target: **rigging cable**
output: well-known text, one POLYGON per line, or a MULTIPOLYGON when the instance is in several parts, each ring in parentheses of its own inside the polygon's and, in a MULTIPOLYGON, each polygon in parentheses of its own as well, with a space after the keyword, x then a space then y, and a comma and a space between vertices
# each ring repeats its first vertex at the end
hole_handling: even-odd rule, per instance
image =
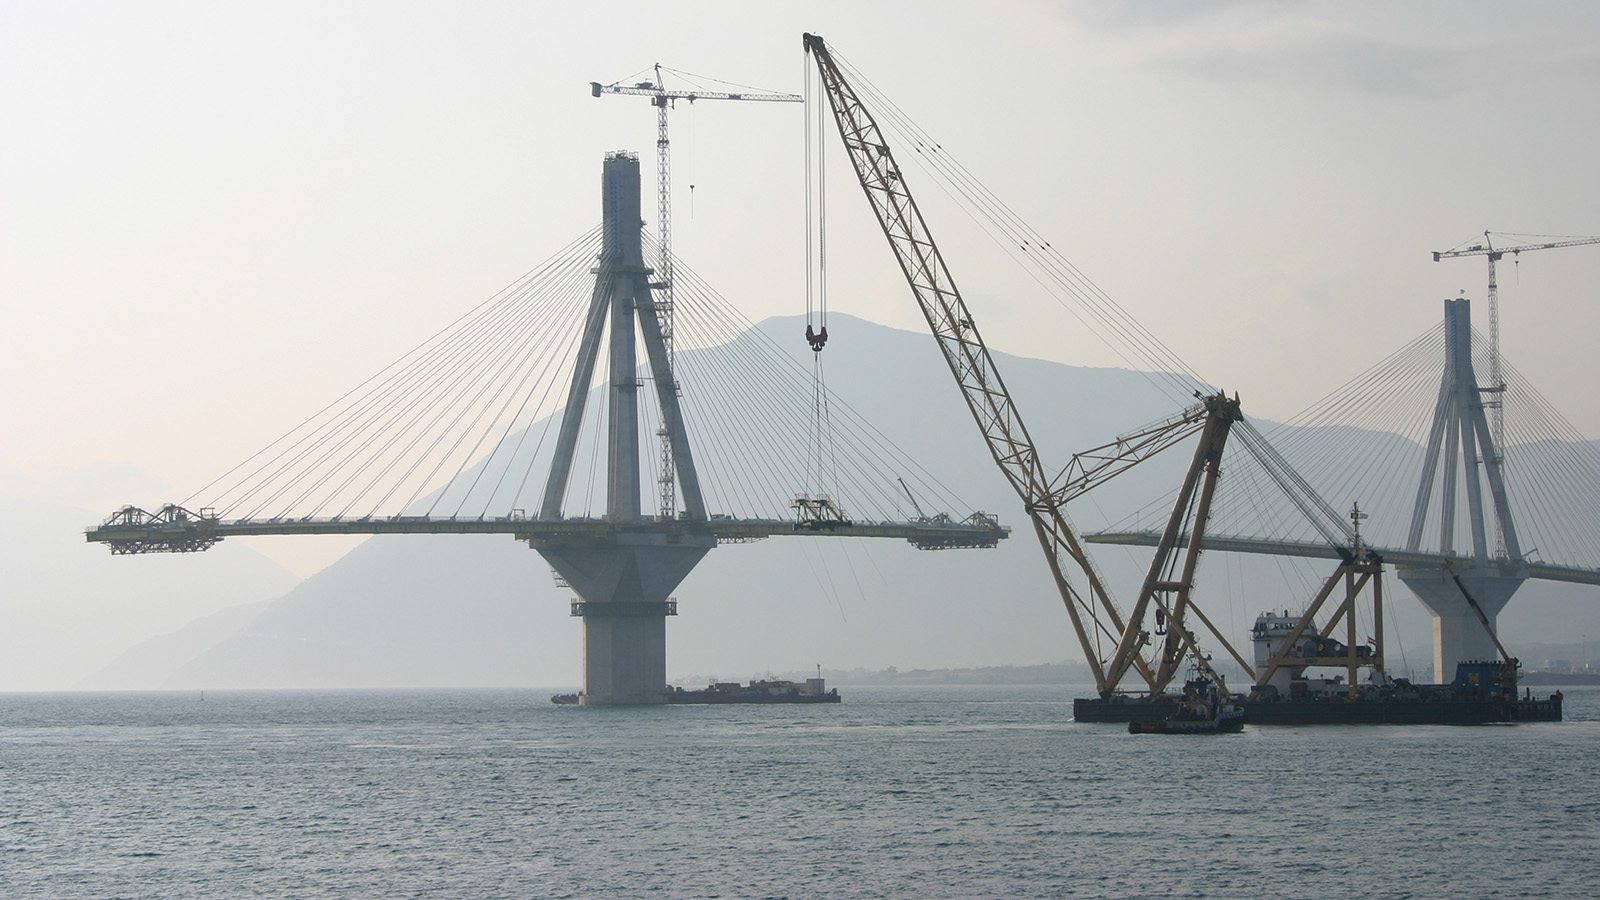
POLYGON ((818 493, 825 496, 830 494, 826 487, 837 483, 836 464, 832 452, 831 423, 822 352, 828 339, 827 312, 826 130, 823 115, 825 105, 813 92, 814 79, 808 74, 805 80, 805 178, 807 198, 807 307, 806 338, 812 352, 812 434, 816 468, 814 484, 818 493))

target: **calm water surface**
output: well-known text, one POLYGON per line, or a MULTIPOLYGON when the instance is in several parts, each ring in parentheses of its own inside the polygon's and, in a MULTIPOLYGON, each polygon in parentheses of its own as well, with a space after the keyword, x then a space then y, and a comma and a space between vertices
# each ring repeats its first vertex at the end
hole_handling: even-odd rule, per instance
POLYGON ((1568 689, 1568 722, 1517 726, 1249 728, 1241 735, 1208 738, 1128 735, 1121 727, 1071 724, 1072 687, 856 687, 839 706, 698 707, 598 710, 551 706, 548 690, 0 695, 0 896, 7 898, 411 898, 710 897, 739 898, 1344 897, 1600 897, 1600 690, 1568 689))

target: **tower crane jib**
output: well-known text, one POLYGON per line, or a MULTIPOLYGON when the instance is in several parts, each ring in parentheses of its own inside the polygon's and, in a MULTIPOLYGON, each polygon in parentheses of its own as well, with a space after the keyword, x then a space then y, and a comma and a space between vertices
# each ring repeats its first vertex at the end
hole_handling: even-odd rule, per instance
MULTIPOLYGON (((1485 230, 1483 243, 1467 247, 1432 253, 1433 261, 1470 256, 1485 256, 1487 263, 1487 283, 1486 302, 1488 310, 1490 330, 1489 363, 1489 386, 1479 391, 1495 395, 1484 403, 1491 410, 1490 432, 1493 445, 1492 453, 1497 463, 1503 462, 1504 432, 1504 384, 1501 372, 1499 306, 1496 264, 1509 252, 1515 261, 1522 252, 1596 244, 1600 244, 1600 237, 1576 237, 1547 242, 1494 246, 1494 234, 1485 230)), ((1505 523, 1496 515, 1496 556, 1505 557, 1505 523)))
MULTIPOLYGON (((667 111, 679 100, 735 100, 781 102, 803 102, 801 95, 766 92, 729 92, 694 90, 667 90, 664 84, 661 63, 653 66, 655 80, 630 84, 591 82, 591 96, 598 98, 605 94, 645 96, 657 110, 658 262, 655 303, 669 365, 673 358, 674 340, 674 283, 670 233, 671 227, 670 148, 667 111)), ((675 516, 676 503, 674 470, 671 452, 672 436, 670 426, 663 424, 661 431, 660 516, 669 521, 675 516)))

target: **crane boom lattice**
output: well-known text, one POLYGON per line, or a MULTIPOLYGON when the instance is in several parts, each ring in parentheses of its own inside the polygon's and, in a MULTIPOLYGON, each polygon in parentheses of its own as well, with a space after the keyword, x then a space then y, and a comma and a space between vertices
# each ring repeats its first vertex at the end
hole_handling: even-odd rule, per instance
POLYGON ((814 60, 840 136, 869 203, 993 457, 1026 508, 1095 680, 1102 691, 1108 686, 1093 624, 1107 620, 1112 637, 1124 630, 1124 622, 1090 562, 1051 487, 1030 436, 981 337, 874 118, 842 74, 821 37, 806 34, 803 43, 814 60), (1067 579, 1063 556, 1074 562, 1087 578, 1089 597, 1083 598, 1067 579))
POLYGON ((1243 659, 1188 598, 1227 431, 1239 418, 1238 401, 1221 395, 1201 397, 1199 407, 1090 461, 1079 460, 1052 485, 1025 426, 876 121, 844 75, 821 38, 807 34, 803 40, 814 61, 844 146, 879 224, 997 465, 1023 502, 1100 693, 1108 696, 1130 670, 1137 671, 1151 691, 1162 691, 1177 673, 1179 660, 1186 657, 1225 688, 1187 625, 1192 613, 1242 665, 1243 659), (1182 493, 1186 499, 1175 505, 1167 533, 1132 612, 1125 617, 1111 597, 1065 513, 1065 499, 1085 483, 1109 477, 1197 429, 1204 433, 1182 493), (1142 622, 1151 607, 1169 627, 1164 645, 1155 648, 1142 622), (1083 574, 1088 590, 1081 594, 1066 577, 1072 564, 1083 574), (1181 555, 1181 581, 1157 575, 1181 555), (1115 643, 1114 652, 1105 653, 1104 639, 1115 643), (1179 535, 1190 536, 1181 550, 1179 535))

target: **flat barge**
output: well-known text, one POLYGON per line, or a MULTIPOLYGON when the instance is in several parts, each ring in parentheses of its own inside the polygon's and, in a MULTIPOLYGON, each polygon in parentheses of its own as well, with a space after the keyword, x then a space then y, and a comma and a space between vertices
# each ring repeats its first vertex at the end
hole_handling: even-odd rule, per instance
MULTIPOLYGON (((1297 666, 1283 682, 1255 686, 1248 696, 1231 698, 1232 704, 1243 711, 1247 723, 1255 725, 1348 725, 1427 724, 1459 725, 1563 721, 1563 696, 1559 690, 1547 697, 1535 698, 1530 691, 1517 695, 1517 663, 1515 659, 1463 662, 1457 665, 1455 680, 1447 684, 1415 684, 1374 672, 1367 684, 1351 685, 1342 678, 1311 678, 1297 666)), ((1181 714, 1186 699, 1215 688, 1209 678, 1190 680, 1183 695, 1133 696, 1122 694, 1074 700, 1074 719, 1079 723, 1150 724, 1181 714)))
MULTIPOLYGON (((1553 722, 1562 720, 1562 697, 1559 692, 1546 698, 1506 700, 1348 701, 1287 700, 1271 701, 1238 700, 1234 704, 1244 711, 1246 723, 1254 725, 1334 725, 1443 724, 1465 725, 1524 722, 1553 722)), ((1110 700, 1083 697, 1074 701, 1074 720, 1080 723, 1155 723, 1178 712, 1180 701, 1176 699, 1143 700, 1115 697, 1110 700)))
POLYGON ((753 681, 746 685, 730 682, 714 683, 704 689, 687 690, 681 687, 670 689, 665 696, 667 704, 777 704, 800 703, 840 703, 841 699, 837 689, 827 689, 822 678, 806 678, 805 683, 783 680, 769 680, 753 681))

